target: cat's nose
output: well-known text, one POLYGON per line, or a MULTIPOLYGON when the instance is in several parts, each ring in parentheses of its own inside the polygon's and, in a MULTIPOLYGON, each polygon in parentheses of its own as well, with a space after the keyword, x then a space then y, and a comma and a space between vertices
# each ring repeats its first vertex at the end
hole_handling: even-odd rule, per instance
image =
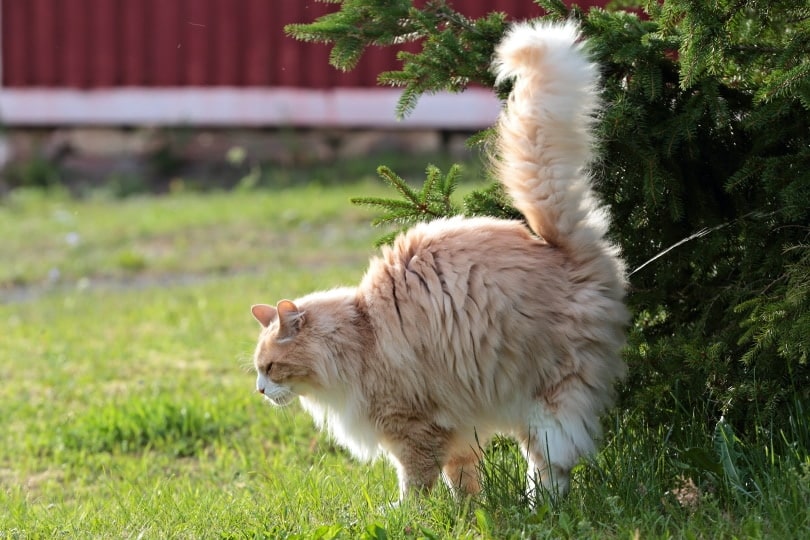
POLYGON ((263 394, 264 394, 264 388, 258 387, 257 390, 258 393, 263 394))

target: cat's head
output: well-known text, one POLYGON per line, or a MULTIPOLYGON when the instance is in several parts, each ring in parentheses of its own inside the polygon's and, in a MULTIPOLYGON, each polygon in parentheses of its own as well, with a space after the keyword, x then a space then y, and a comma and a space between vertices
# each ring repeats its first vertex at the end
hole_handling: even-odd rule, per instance
POLYGON ((257 372, 257 391, 275 405, 282 406, 289 404, 294 398, 315 383, 315 373, 311 366, 311 351, 307 350, 307 340, 303 330, 305 325, 305 313, 289 300, 281 300, 276 307, 264 304, 252 305, 252 314, 261 325, 262 330, 254 356, 254 365, 257 372))

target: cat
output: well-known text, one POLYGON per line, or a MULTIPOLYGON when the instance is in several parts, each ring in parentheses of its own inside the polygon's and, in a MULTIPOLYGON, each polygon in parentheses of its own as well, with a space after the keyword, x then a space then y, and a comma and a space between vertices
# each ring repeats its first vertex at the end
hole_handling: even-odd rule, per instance
POLYGON ((606 239, 608 217, 593 195, 587 167, 592 158, 592 125, 598 109, 597 67, 588 60, 575 23, 515 22, 497 47, 493 67, 498 84, 514 78, 513 90, 498 120, 493 170, 527 223, 484 217, 440 219, 411 227, 373 259, 359 286, 312 293, 294 301, 253 305, 252 313, 262 327, 254 358, 258 392, 275 405, 287 405, 297 397, 316 422, 359 459, 370 459, 385 453, 397 470, 400 498, 430 489, 440 476, 457 495, 479 493, 480 448, 496 433, 517 438, 528 462, 529 481, 556 496, 568 492, 570 471, 580 458, 593 453, 600 433, 600 415, 613 404, 615 384, 627 370, 620 357, 629 316, 624 304, 625 270, 617 248, 606 239))

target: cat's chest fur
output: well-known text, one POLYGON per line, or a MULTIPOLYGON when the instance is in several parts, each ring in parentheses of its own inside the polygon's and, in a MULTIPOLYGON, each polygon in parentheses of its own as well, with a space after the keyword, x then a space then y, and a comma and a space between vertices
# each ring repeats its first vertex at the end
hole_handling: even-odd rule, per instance
POLYGON ((333 392, 326 392, 316 398, 312 397, 300 396, 300 402, 303 408, 309 413, 320 428, 326 429, 338 444, 350 451, 352 455, 361 460, 372 460, 380 454, 379 437, 371 421, 356 400, 350 398, 343 393, 333 392))

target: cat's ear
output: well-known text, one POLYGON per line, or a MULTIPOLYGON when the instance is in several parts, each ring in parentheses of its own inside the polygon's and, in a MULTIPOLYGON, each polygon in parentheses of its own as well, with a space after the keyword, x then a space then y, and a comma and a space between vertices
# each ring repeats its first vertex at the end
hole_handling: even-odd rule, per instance
POLYGON ((272 306, 264 304, 257 304, 252 306, 251 311, 255 319, 260 323, 262 327, 267 328, 275 318, 277 314, 277 310, 272 306))
POLYGON ((286 300, 281 300, 276 307, 279 319, 279 337, 285 339, 294 337, 300 329, 304 321, 304 315, 292 301, 286 300))

